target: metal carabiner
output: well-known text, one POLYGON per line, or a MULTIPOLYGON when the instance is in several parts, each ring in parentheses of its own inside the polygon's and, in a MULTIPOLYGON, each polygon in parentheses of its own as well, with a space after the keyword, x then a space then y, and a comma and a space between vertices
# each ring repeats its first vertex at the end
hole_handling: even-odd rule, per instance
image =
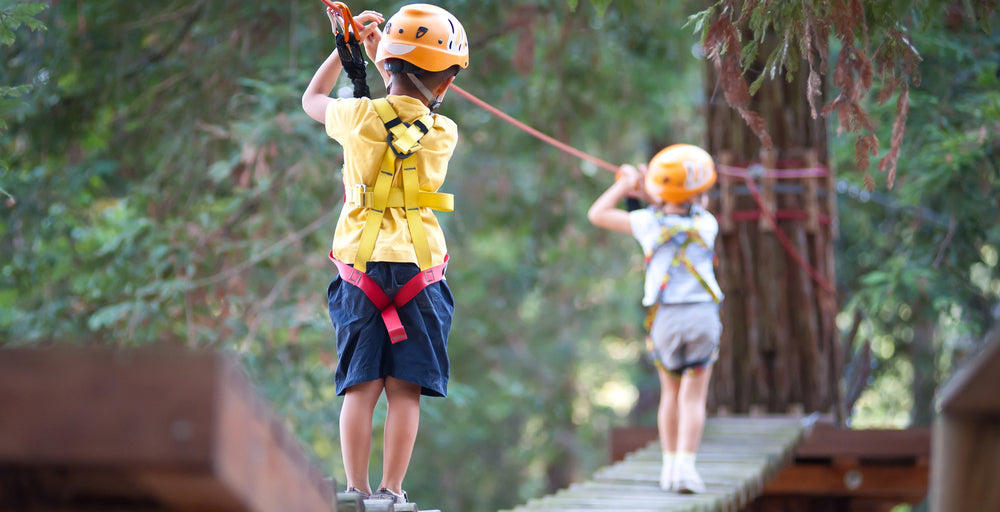
POLYGON ((327 0, 321 0, 328 8, 328 12, 332 12, 337 16, 341 23, 340 24, 345 34, 345 41, 350 41, 352 32, 355 40, 360 41, 360 31, 354 19, 348 6, 342 2, 327 0))

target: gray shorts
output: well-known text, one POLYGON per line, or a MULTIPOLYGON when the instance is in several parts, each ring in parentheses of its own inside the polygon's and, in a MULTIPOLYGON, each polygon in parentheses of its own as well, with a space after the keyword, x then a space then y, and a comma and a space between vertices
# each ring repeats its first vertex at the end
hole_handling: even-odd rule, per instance
POLYGON ((655 314, 647 341, 647 348, 654 363, 672 373, 679 374, 689 369, 701 369, 717 361, 722 326, 719 313, 719 305, 712 303, 692 303, 690 304, 660 304, 655 314))

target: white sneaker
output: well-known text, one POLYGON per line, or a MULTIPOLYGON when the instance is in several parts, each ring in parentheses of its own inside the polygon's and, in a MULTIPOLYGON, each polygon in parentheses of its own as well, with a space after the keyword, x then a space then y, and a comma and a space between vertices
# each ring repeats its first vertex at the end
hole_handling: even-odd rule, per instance
POLYGON ((660 480, 659 484, 661 489, 665 490, 670 491, 674 490, 673 473, 674 463, 670 462, 671 463, 664 463, 661 472, 660 480))
POLYGON ((674 469, 672 482, 674 491, 683 494, 696 494, 705 492, 705 486, 700 476, 695 468, 694 464, 677 464, 674 469))

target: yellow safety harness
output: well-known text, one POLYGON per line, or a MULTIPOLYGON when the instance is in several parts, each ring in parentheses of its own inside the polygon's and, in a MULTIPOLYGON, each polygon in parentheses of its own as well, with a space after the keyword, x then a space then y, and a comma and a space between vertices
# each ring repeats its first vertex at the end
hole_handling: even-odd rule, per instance
POLYGON ((361 272, 365 272, 367 263, 372 255, 386 208, 404 208, 408 227, 420 270, 426 270, 431 267, 430 249, 419 209, 425 207, 442 211, 453 211, 454 199, 451 194, 420 191, 418 170, 415 161, 408 158, 421 148, 419 141, 434 126, 434 116, 429 113, 409 124, 400 120, 394 109, 385 98, 373 100, 374 107, 387 130, 387 147, 371 192, 365 184, 359 184, 350 189, 348 199, 357 205, 369 208, 353 266, 361 272), (391 187, 397 173, 401 175, 402 188, 391 187))
MULTIPOLYGON (((682 233, 686 235, 685 240, 679 245, 659 287, 657 296, 661 296, 668 286, 670 278, 669 268, 680 265, 687 269, 698 282, 711 296, 717 305, 721 300, 713 288, 709 285, 707 280, 698 272, 693 263, 687 255, 687 248, 693 243, 707 249, 708 245, 702 238, 695 226, 675 226, 661 226, 661 233, 652 249, 644 255, 646 264, 648 265, 656 248, 682 233)), ((656 303, 649 308, 645 324, 647 329, 650 329, 659 305, 659 298, 656 303)), ((701 215, 699 212, 694 215, 701 215)))
MULTIPOLYGON (((652 356, 654 365, 678 377, 686 371, 700 371, 704 366, 699 363, 681 371, 668 370, 656 355, 656 350, 651 336, 652 326, 660 305, 659 299, 668 286, 670 278, 669 269, 678 265, 682 266, 690 272, 704 289, 711 295, 714 303, 719 304, 721 299, 705 278, 697 270, 691 260, 687 255, 687 249, 693 243, 707 249, 708 245, 694 226, 661 226, 661 233, 653 249, 644 255, 647 266, 652 258, 655 248, 670 240, 675 236, 682 233, 686 234, 685 240, 679 245, 659 287, 657 302, 648 308, 644 326, 649 333, 646 337, 646 349, 652 356)), ((715 355, 709 357, 709 360, 714 359, 715 355)), ((657 213, 658 219, 663 216, 657 213)), ((699 211, 695 216, 703 214, 699 211)))
POLYGON ((453 211, 453 195, 419 190, 419 176, 416 162, 408 158, 421 148, 419 141, 434 126, 434 116, 428 114, 411 123, 403 122, 385 98, 373 100, 375 109, 387 130, 387 147, 371 192, 366 183, 347 188, 346 201, 368 209, 353 267, 336 259, 331 251, 329 256, 338 268, 339 274, 344 281, 360 288, 379 310, 392 343, 403 341, 408 337, 398 315, 398 309, 411 300, 426 287, 443 279, 448 260, 447 254, 442 264, 435 266, 431 265, 431 253, 420 211, 424 207, 442 211, 453 211), (386 208, 404 208, 409 231, 421 271, 406 283, 391 297, 372 279, 366 273, 367 264, 373 253, 386 208), (401 174, 401 188, 391 186, 397 174, 401 174))

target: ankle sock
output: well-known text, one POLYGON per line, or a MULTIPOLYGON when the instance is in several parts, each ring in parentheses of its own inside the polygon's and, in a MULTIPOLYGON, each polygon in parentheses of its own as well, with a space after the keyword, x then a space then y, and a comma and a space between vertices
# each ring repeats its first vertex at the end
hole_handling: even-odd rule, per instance
POLYGON ((693 466, 695 462, 696 454, 692 452, 681 451, 676 453, 674 460, 678 465, 688 465, 693 466))
POLYGON ((662 460, 664 465, 670 465, 674 463, 676 459, 677 453, 673 452, 664 451, 662 456, 662 460))

